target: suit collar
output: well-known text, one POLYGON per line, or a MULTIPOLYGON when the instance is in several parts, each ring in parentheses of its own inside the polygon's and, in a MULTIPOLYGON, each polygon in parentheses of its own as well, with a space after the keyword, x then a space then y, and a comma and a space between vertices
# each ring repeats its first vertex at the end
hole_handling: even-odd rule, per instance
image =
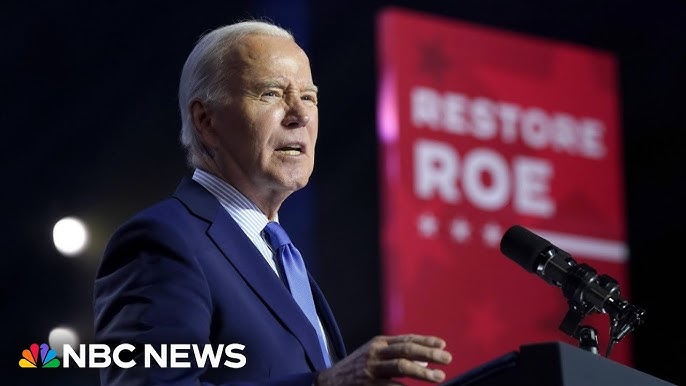
POLYGON ((208 191, 198 183, 189 177, 184 177, 174 193, 173 196, 183 203, 193 214, 206 220, 211 222, 222 208, 218 200, 208 191))

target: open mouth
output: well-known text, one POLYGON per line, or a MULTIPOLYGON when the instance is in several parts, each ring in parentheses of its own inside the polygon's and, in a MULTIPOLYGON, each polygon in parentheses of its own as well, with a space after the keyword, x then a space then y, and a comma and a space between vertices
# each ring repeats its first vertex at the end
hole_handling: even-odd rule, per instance
POLYGON ((303 152, 303 146, 302 146, 298 144, 291 144, 275 149, 279 152, 286 155, 296 156, 302 154, 303 152))

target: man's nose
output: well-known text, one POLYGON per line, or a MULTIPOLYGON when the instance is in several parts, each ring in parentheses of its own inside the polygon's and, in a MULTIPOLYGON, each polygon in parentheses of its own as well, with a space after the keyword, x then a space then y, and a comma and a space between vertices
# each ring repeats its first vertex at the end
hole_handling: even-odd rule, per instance
POLYGON ((298 97, 293 96, 287 99, 287 107, 286 114, 283 121, 283 125, 289 128, 294 128, 303 127, 307 125, 310 121, 312 112, 308 109, 304 102, 298 97))

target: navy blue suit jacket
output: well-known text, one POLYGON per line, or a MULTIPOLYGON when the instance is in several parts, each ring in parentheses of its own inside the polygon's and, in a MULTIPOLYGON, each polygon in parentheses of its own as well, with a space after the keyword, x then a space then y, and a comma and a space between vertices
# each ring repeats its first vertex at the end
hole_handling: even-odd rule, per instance
MULTIPOLYGON (((138 347, 134 352, 137 366, 124 370, 114 366, 101 370, 101 383, 108 386, 246 384, 312 385, 315 373, 325 368, 315 331, 286 288, 260 253, 214 196, 190 178, 185 178, 172 197, 142 211, 123 224, 112 236, 105 250, 94 284, 95 341, 115 346, 122 343, 131 343, 138 347), (142 344, 213 344, 211 345, 238 343, 246 345, 242 353, 248 360, 243 368, 233 369, 225 366, 196 368, 192 350, 188 358, 192 368, 178 369, 143 368, 142 344)), ((321 291, 311 276, 310 281, 317 309, 335 354, 334 361, 346 355, 343 341, 332 313, 321 291)))

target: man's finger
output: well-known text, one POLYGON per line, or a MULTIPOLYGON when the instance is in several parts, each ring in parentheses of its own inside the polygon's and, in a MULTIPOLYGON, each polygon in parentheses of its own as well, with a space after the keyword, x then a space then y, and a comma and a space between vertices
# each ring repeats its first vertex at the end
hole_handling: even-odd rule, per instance
POLYGON ((401 358, 401 359, 384 360, 376 363, 370 370, 374 379, 386 379, 398 377, 408 377, 416 379, 437 382, 442 382, 445 378, 445 374, 442 370, 426 368, 408 359, 401 358))
POLYGON ((446 342, 442 339, 438 337, 432 336, 428 336, 412 334, 406 334, 404 335, 400 335, 387 337, 386 341, 390 344, 408 342, 412 342, 420 344, 431 347, 443 348, 446 346, 446 342))
POLYGON ((391 344, 378 351, 377 356, 381 359, 399 359, 403 358, 415 361, 428 362, 447 364, 452 360, 451 354, 446 351, 436 348, 429 347, 415 343, 397 343, 391 344))

